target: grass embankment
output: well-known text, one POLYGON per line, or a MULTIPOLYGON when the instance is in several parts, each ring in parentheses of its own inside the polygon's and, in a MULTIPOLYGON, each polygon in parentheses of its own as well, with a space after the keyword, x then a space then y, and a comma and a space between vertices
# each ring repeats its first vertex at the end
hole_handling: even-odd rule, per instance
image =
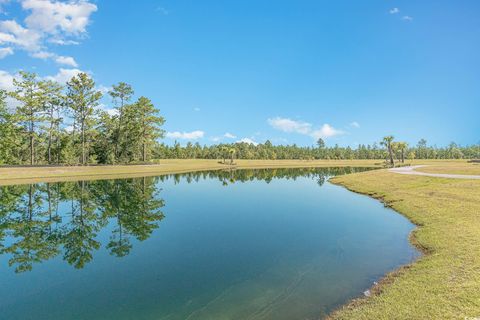
POLYGON ((82 180, 105 179, 150 176, 198 171, 228 169, 232 168, 241 169, 266 168, 325 167, 368 167, 383 166, 382 160, 340 160, 342 161, 330 160, 309 161, 301 160, 235 160, 235 166, 228 165, 229 161, 225 164, 219 163, 219 160, 209 160, 191 159, 185 160, 169 159, 167 160, 161 160, 159 164, 145 165, 124 165, 102 166, 89 166, 31 167, 0 167, 0 185, 23 184, 42 182, 49 182, 82 180))
MULTIPOLYGON (((411 237, 411 241, 426 254, 418 261, 385 277, 381 283, 372 289, 373 295, 369 298, 360 298, 332 314, 331 319, 460 319, 480 317, 480 181, 403 175, 392 173, 385 170, 380 170, 336 177, 331 182, 342 185, 355 192, 369 195, 382 201, 407 217, 418 226, 411 237)), ((477 169, 464 161, 453 165, 436 163, 435 172, 467 174, 477 169), (457 170, 452 171, 450 166, 456 166, 457 170)))

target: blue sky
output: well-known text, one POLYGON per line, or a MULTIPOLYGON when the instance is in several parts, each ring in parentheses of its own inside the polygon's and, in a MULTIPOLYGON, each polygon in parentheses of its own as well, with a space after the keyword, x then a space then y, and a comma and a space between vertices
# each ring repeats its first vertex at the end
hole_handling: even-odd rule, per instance
MULTIPOLYGON (((328 144, 352 145, 374 142, 389 134, 413 144, 423 137, 431 144, 446 145, 453 140, 464 145, 480 142, 480 2, 474 0, 454 1, 372 0, 306 1, 247 1, 102 1, 0 0, 0 87, 8 88, 10 79, 20 70, 36 71, 39 75, 62 81, 80 70, 89 72, 103 91, 120 80, 132 84, 137 94, 150 97, 166 118, 165 128, 169 133, 165 141, 212 143, 246 141, 312 145, 318 137, 324 138, 328 144)), ((105 98, 105 108, 109 108, 110 100, 105 98)))

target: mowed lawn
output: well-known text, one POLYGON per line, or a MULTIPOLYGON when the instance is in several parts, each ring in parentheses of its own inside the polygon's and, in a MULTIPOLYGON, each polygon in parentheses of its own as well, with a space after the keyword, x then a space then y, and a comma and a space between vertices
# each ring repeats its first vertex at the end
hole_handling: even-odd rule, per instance
MULTIPOLYGON (((480 317, 480 181, 401 175, 382 170, 378 170, 332 178, 332 182, 342 185, 353 191, 369 195, 382 201, 407 217, 418 226, 411 237, 411 241, 426 254, 411 265, 389 275, 371 291, 375 293, 369 298, 360 298, 330 315, 332 319, 470 319, 480 317)), ((433 172, 465 174, 474 174, 477 167, 464 161, 444 166, 437 162, 433 172), (456 170, 450 171, 452 165, 456 170)))

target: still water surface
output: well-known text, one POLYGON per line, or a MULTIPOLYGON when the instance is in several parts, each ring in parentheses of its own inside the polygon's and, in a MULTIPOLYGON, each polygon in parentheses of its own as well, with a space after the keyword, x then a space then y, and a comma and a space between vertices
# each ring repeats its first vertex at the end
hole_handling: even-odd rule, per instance
POLYGON ((166 320, 189 319, 317 319, 354 297, 360 295, 384 274, 415 259, 418 254, 408 241, 408 234, 414 227, 405 218, 372 199, 351 192, 327 182, 328 177, 363 169, 297 169, 222 171, 144 178, 56 183, 0 187, 0 319, 63 319, 162 319, 166 320))

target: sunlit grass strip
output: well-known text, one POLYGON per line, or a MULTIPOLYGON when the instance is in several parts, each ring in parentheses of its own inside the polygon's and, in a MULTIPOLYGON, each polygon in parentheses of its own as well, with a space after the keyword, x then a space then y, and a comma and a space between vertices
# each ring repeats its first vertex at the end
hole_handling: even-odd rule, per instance
POLYGON ((460 180, 401 175, 380 170, 332 178, 333 183, 342 185, 353 191, 369 195, 382 201, 407 217, 418 226, 411 237, 412 242, 426 254, 416 262, 389 275, 376 287, 372 289, 373 295, 369 298, 359 298, 331 315, 332 319, 458 319, 480 317, 480 180, 460 180))

